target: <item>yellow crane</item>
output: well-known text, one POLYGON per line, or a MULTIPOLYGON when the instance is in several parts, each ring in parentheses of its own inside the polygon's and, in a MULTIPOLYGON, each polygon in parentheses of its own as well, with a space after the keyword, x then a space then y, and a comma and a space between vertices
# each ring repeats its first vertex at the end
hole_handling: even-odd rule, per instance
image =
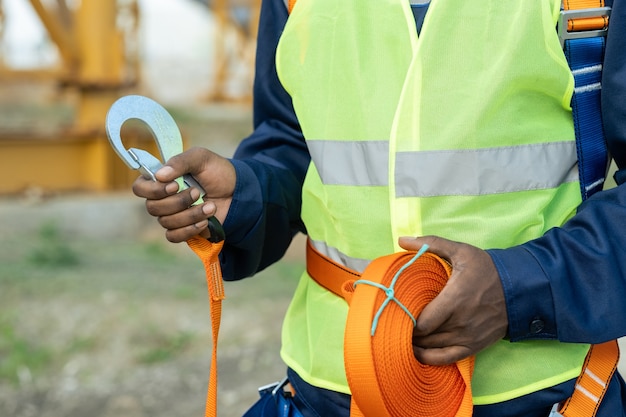
MULTIPOLYGON (((124 167, 110 148, 104 130, 104 121, 109 107, 120 96, 136 91, 139 85, 140 67, 137 34, 141 14, 139 0, 83 0, 68 4, 65 0, 19 0, 30 4, 58 52, 58 66, 44 69, 13 69, 0 63, 0 84, 7 86, 27 86, 39 83, 53 83, 65 92, 58 97, 71 97, 71 115, 64 125, 42 130, 27 126, 19 130, 5 130, 0 124, 0 194, 20 193, 31 187, 47 191, 104 191, 128 187, 136 175, 124 167)), ((261 0, 202 0, 213 12, 217 26, 216 34, 234 30, 240 46, 237 51, 227 51, 223 37, 215 36, 215 49, 213 91, 207 95, 210 100, 227 100, 224 88, 233 54, 250 65, 256 34, 256 23, 261 0), (245 7, 250 15, 245 27, 232 14, 233 7, 245 7)), ((134 129, 130 126, 125 134, 126 145, 156 152, 154 142, 145 129, 134 129)), ((2 0, 0 0, 0 28, 4 27, 4 19, 11 18, 2 12, 2 0)))

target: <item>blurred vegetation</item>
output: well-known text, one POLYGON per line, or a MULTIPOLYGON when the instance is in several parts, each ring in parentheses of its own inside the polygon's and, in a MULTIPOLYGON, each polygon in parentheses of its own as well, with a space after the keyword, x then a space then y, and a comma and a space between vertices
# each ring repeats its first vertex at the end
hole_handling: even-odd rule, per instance
POLYGON ((67 240, 62 239, 58 226, 53 223, 44 223, 39 230, 39 237, 37 245, 30 254, 28 260, 35 266, 46 267, 70 267, 79 264, 78 253, 69 245, 67 240))
POLYGON ((4 315, 0 317, 0 380, 6 380, 16 385, 18 384, 20 375, 26 372, 30 374, 37 373, 46 368, 52 363, 53 355, 52 351, 36 342, 27 340, 17 334, 16 325, 16 319, 4 315))

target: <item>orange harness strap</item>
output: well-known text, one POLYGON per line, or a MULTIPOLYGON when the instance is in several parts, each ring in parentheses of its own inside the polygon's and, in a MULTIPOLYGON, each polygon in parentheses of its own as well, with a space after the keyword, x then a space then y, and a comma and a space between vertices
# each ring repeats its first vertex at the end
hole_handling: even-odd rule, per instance
MULTIPOLYGON (((596 17, 581 18, 573 19, 569 19, 567 23, 569 32, 587 31, 592 30, 606 29, 608 25, 608 16, 598 16, 596 17)), ((563 0, 563 10, 579 10, 605 7, 605 0, 563 0)))
POLYGON ((203 263, 205 270, 209 297, 212 331, 212 351, 210 373, 208 384, 208 388, 205 411, 205 417, 217 417, 217 347, 222 309, 222 301, 225 297, 221 269, 218 257, 223 245, 224 241, 213 243, 202 237, 197 236, 187 241, 188 246, 193 250, 203 263))
POLYGON ((421 364, 415 359, 412 346, 413 320, 430 301, 442 290, 452 269, 445 261, 431 253, 416 254, 412 252, 398 253, 375 259, 361 275, 337 264, 315 250, 309 242, 307 248, 307 271, 316 282, 349 301, 350 305, 346 326, 344 345, 344 358, 349 385, 352 393, 351 417, 373 416, 380 417, 420 416, 439 417, 468 417, 472 415, 471 378, 474 358, 468 358, 448 366, 430 366, 421 364), (338 276, 346 281, 337 286, 338 276))
POLYGON ((582 371, 576 383, 574 392, 571 397, 562 404, 558 410, 561 416, 566 417, 591 417, 595 416, 605 394, 611 379, 617 368, 619 357, 619 348, 617 340, 601 343, 603 344, 592 345, 584 363, 582 371))
POLYGON ((290 14, 294 7, 296 3, 296 0, 288 0, 287 5, 289 15, 290 14))

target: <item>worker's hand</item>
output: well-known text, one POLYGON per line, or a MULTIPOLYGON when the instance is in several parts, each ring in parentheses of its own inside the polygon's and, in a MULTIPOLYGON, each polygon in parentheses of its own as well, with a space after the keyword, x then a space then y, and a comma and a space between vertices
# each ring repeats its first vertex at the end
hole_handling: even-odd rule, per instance
POLYGON ((402 248, 409 250, 418 250, 425 244, 429 244, 429 251, 447 260, 452 266, 452 273, 445 287, 423 310, 418 317, 413 336, 414 354, 421 363, 431 365, 451 364, 463 358, 473 355, 507 335, 508 320, 504 295, 499 275, 490 256, 485 251, 470 245, 432 236, 415 238, 406 237, 400 239, 399 243, 402 248))
POLYGON ((159 224, 166 229, 166 238, 172 242, 182 242, 199 234, 205 237, 210 235, 207 228, 208 224, 208 218, 215 215, 220 222, 224 221, 230 205, 234 191, 236 179, 235 169, 228 160, 204 148, 194 147, 179 155, 172 157, 156 174, 157 182, 140 177, 135 181, 132 188, 135 195, 146 199, 146 208, 148 213, 158 218, 159 224), (205 190, 204 204, 191 206, 200 196, 200 190, 191 188, 178 193, 178 184, 173 180, 187 173, 191 174, 205 190))

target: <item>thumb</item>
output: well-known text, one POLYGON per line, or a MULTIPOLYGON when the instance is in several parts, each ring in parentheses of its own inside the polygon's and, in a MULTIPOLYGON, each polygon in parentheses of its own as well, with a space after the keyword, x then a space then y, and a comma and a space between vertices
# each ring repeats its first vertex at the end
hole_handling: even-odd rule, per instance
POLYGON ((420 237, 400 237, 398 241, 399 246, 406 250, 420 250, 424 245, 428 245, 428 251, 439 256, 445 260, 450 261, 456 249, 456 242, 451 241, 437 236, 424 236, 420 237))
MULTIPOLYGON (((448 307, 449 302, 445 286, 442 291, 432 300, 427 304, 416 319, 416 325, 413 333, 417 336, 424 336, 433 333, 445 323, 450 318, 451 312, 448 307)), ((406 250, 420 250, 424 245, 428 245, 428 251, 448 261, 449 262, 454 251, 454 243, 446 239, 435 236, 425 236, 421 237, 401 237, 399 240, 399 246, 406 250)))
POLYGON ((197 147, 193 147, 180 154, 174 156, 169 159, 162 168, 157 171, 155 175, 158 180, 162 182, 166 182, 173 181, 177 178, 187 174, 193 175, 201 172, 209 161, 211 154, 209 150, 197 147))
POLYGON ((180 154, 176 155, 169 159, 163 167, 157 171, 155 175, 158 180, 162 182, 168 182, 173 181, 185 174, 189 174, 193 175, 202 171, 203 167, 208 163, 209 158, 208 151, 201 148, 194 147, 180 154))

